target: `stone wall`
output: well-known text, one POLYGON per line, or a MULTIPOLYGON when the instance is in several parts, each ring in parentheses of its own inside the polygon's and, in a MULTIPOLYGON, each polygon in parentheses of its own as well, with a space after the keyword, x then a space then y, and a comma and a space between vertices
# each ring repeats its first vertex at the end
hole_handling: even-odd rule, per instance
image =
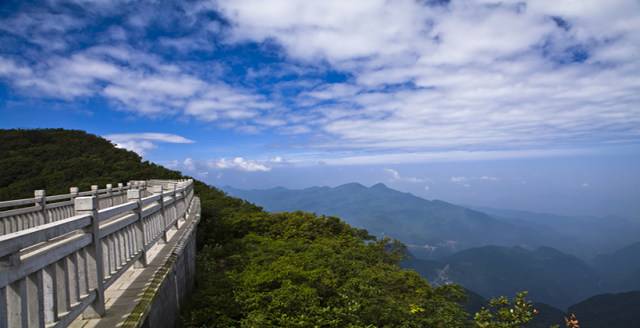
POLYGON ((124 327, 130 327, 160 328, 167 327, 176 327, 179 321, 180 312, 187 299, 194 287, 196 267, 196 239, 197 227, 200 217, 200 213, 192 213, 196 218, 188 221, 190 225, 177 243, 169 258, 162 267, 157 270, 150 285, 146 290, 142 299, 126 321, 124 327))

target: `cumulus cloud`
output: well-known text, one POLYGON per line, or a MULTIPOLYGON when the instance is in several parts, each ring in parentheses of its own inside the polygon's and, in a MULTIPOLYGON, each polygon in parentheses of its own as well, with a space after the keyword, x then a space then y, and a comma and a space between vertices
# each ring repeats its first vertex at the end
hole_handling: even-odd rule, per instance
POLYGON ((190 171, 194 171, 196 169, 195 164, 192 158, 187 158, 183 161, 182 165, 183 163, 184 168, 190 171))
POLYGON ((415 177, 411 177, 401 176, 399 172, 396 170, 388 168, 385 168, 384 171, 391 175, 391 179, 394 181, 400 181, 412 183, 421 183, 426 181, 427 180, 421 178, 415 177))
POLYGON ((117 147, 133 151, 143 156, 147 151, 157 148, 157 143, 189 144, 194 142, 194 141, 178 135, 163 133, 125 133, 123 134, 115 134, 105 135, 104 137, 114 143, 117 147))
POLYGON ((640 39, 634 31, 640 27, 640 3, 631 0, 566 2, 561 4, 549 1, 454 1, 437 5, 427 5, 418 1, 282 1, 265 3, 257 0, 218 1, 219 10, 233 23, 232 38, 238 41, 257 41, 276 40, 292 58, 312 63, 327 61, 332 65, 353 75, 354 79, 346 82, 322 86, 299 97, 299 103, 306 106, 317 105, 316 110, 309 113, 309 121, 318 122, 315 128, 335 137, 323 147, 380 150, 399 149, 469 147, 480 149, 498 147, 529 148, 541 145, 630 140, 639 136, 633 126, 640 124, 640 65, 636 58, 640 53, 640 39))
POLYGON ((271 170, 271 168, 265 164, 257 161, 244 159, 243 157, 236 157, 232 159, 228 159, 222 158, 218 160, 210 162, 209 167, 217 169, 233 169, 242 171, 253 172, 267 172, 271 170))

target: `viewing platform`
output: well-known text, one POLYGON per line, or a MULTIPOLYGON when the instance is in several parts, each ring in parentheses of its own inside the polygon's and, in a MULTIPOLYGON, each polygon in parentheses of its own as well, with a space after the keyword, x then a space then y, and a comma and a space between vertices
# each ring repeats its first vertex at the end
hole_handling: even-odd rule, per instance
POLYGON ((172 327, 176 323, 181 305, 193 287, 195 271, 195 235, 200 216, 200 203, 193 190, 193 180, 150 180, 146 181, 133 181, 115 188, 109 185, 103 190, 94 185, 90 191, 81 192, 72 187, 69 194, 49 196, 42 190, 35 191, 34 198, 0 202, 0 310, 0 327, 139 327, 143 326, 172 327))

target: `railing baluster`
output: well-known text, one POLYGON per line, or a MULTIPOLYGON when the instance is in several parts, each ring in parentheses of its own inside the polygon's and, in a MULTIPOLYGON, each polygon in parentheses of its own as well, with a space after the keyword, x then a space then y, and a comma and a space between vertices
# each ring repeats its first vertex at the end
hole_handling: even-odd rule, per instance
POLYGON ((26 281, 27 315, 27 319, 28 327, 44 327, 44 319, 42 315, 42 287, 40 281, 41 270, 32 274, 27 277, 26 281))
POLYGON ((67 283, 68 303, 70 307, 77 303, 79 300, 78 279, 77 274, 77 264, 75 256, 77 254, 75 253, 68 256, 64 259, 64 263, 66 267, 67 279, 67 283))
POLYGON ((64 259, 63 259, 54 263, 56 275, 55 273, 55 288, 57 292, 56 295, 56 302, 59 314, 65 314, 69 309, 68 299, 67 280, 66 275, 67 277, 66 267, 64 264, 64 259))
POLYGON ((79 298, 83 298, 84 296, 88 294, 89 290, 87 286, 87 279, 86 274, 87 276, 86 263, 86 248, 83 248, 76 253, 76 263, 78 275, 78 292, 79 298))
POLYGON ((90 213, 92 217, 91 232, 93 237, 92 244, 88 246, 87 257, 87 281, 89 290, 95 291, 96 297, 93 303, 85 311, 83 316, 86 318, 94 318, 101 317, 105 313, 104 282, 104 274, 102 254, 102 244, 99 237, 99 223, 97 209, 97 196, 76 198, 74 207, 76 214, 83 214, 90 213))
POLYGON ((55 287, 56 275, 55 265, 51 264, 43 269, 39 278, 40 278, 43 291, 43 303, 44 319, 45 323, 52 323, 58 320, 58 312, 56 300, 57 296, 56 297, 57 291, 55 287))
POLYGON ((142 253, 141 254, 138 260, 135 264, 136 268, 146 267, 147 263, 147 257, 145 248, 146 242, 144 224, 142 214, 142 205, 141 201, 142 189, 132 189, 127 191, 127 197, 128 201, 136 201, 138 205, 134 211, 138 221, 134 225, 136 232, 136 242, 137 246, 136 249, 136 254, 138 251, 142 253))

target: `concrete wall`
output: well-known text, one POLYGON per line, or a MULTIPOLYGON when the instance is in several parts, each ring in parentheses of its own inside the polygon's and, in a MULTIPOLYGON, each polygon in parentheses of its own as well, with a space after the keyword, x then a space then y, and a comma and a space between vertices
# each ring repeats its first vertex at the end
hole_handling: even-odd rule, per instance
POLYGON ((179 321, 180 311, 184 303, 193 290, 195 280, 196 242, 196 225, 193 225, 192 231, 184 236, 182 245, 178 244, 173 254, 174 260, 157 292, 156 296, 153 300, 148 314, 144 322, 143 327, 148 327, 152 328, 161 327, 175 327, 179 321))

